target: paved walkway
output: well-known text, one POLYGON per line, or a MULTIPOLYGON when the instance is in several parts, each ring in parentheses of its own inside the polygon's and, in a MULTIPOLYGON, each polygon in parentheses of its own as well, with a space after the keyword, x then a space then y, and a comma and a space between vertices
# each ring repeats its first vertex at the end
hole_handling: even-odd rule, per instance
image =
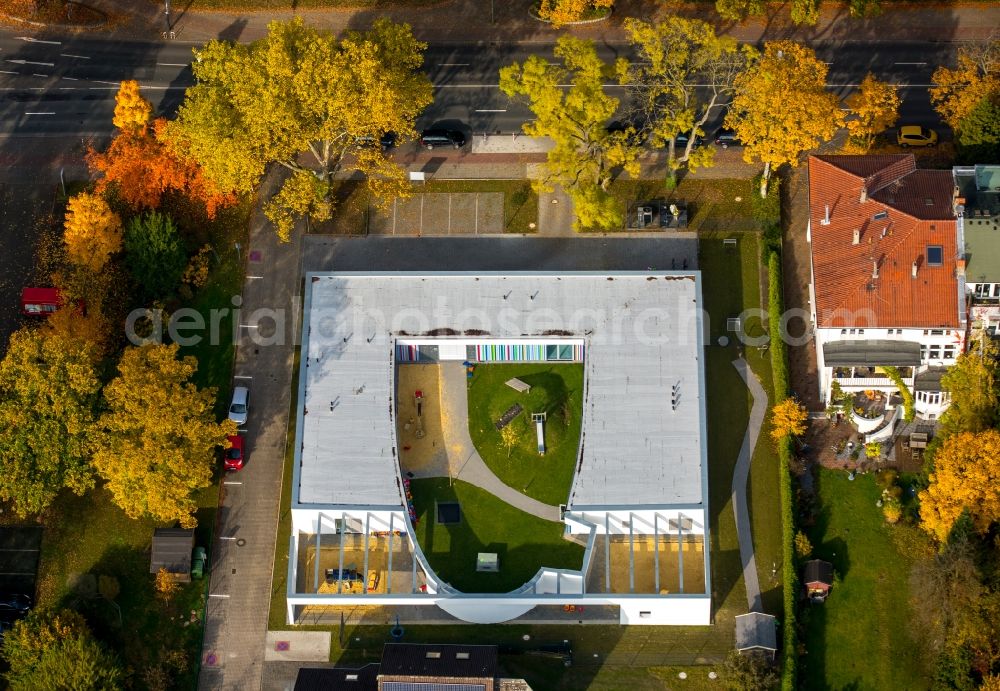
POLYGON ((734 472, 732 494, 742 566, 747 595, 748 607, 750 611, 762 611, 761 594, 757 568, 755 560, 747 495, 747 487, 752 457, 766 413, 768 401, 767 396, 759 381, 743 358, 733 361, 733 365, 749 388, 753 399, 753 404, 744 438, 734 472))
MULTIPOLYGON (((608 21, 557 29, 529 17, 528 9, 534 0, 452 0, 421 8, 407 7, 405 3, 390 7, 321 10, 199 11, 198 0, 174 4, 170 22, 178 40, 200 42, 216 37, 247 42, 265 35, 268 22, 300 16, 313 25, 336 32, 365 29, 378 17, 409 23, 418 39, 439 42, 471 43, 516 42, 525 44, 550 43, 567 33, 609 44, 622 43, 627 39, 623 24, 626 17, 640 17, 652 22, 674 15, 701 18, 714 24, 721 33, 745 41, 775 40, 892 42, 902 40, 948 41, 986 39, 1000 22, 1000 4, 970 3, 940 6, 915 6, 885 7, 878 17, 851 18, 843 3, 823 2, 816 26, 797 26, 790 20, 790 3, 770 3, 767 16, 738 23, 721 21, 711 3, 692 3, 679 6, 659 0, 615 0, 615 12, 608 21)), ((111 31, 125 38, 158 38, 165 27, 163 3, 128 0, 85 0, 117 18, 111 31)), ((288 5, 295 6, 294 0, 285 0, 288 5)))
POLYGON ((445 362, 440 364, 440 395, 442 410, 442 428, 451 476, 469 483, 489 492, 514 507, 545 520, 560 521, 559 507, 545 504, 523 494, 505 484, 490 470, 477 451, 468 430, 468 387, 465 367, 459 362, 445 362))
MULTIPOLYGON (((258 345, 253 341, 261 330, 241 328, 234 373, 239 383, 250 387, 252 404, 247 427, 248 463, 240 473, 227 476, 221 497, 211 561, 211 575, 199 689, 236 689, 254 691, 261 687, 271 583, 289 413, 297 315, 301 234, 295 232, 290 243, 280 243, 258 207, 252 218, 248 246, 244 248, 247 270, 242 299, 242 323, 257 308, 270 308, 286 315, 283 338, 275 337, 276 345, 258 345)), ((263 183, 262 196, 273 191, 276 180, 272 173, 263 183)), ((288 541, 287 533, 277 538, 288 541)))

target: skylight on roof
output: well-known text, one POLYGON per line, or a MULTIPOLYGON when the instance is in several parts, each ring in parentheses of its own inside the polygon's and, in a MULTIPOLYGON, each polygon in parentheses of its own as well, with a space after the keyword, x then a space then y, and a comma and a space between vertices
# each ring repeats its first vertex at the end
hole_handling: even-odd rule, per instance
POLYGON ((883 210, 875 214, 873 217, 874 220, 882 220, 888 218, 888 211, 883 210))
POLYGON ((929 245, 926 249, 927 262, 928 266, 941 266, 943 263, 943 247, 939 245, 929 245))

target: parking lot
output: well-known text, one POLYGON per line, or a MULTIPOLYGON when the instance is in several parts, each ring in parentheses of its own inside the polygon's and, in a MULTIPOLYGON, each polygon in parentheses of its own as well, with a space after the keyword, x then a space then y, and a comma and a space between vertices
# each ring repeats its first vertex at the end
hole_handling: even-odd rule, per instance
POLYGON ((25 594, 34 598, 43 528, 39 527, 0 527, 0 592, 25 594))
POLYGON ((434 236, 500 234, 504 233, 504 193, 493 192, 431 193, 416 193, 408 199, 395 199, 391 207, 384 212, 373 209, 368 232, 376 235, 421 236, 434 236))

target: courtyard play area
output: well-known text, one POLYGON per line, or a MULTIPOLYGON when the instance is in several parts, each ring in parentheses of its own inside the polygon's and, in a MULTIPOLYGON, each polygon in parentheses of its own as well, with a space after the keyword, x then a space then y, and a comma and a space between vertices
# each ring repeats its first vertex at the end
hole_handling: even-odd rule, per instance
POLYGON ((409 478, 418 541, 432 568, 442 579, 462 592, 509 592, 529 581, 541 566, 580 569, 583 545, 563 538, 564 526, 559 521, 559 505, 567 501, 579 446, 582 410, 583 364, 513 364, 409 363, 397 365, 397 433, 401 446, 401 469, 409 478), (497 571, 477 570, 477 556, 481 553, 498 555, 497 571))

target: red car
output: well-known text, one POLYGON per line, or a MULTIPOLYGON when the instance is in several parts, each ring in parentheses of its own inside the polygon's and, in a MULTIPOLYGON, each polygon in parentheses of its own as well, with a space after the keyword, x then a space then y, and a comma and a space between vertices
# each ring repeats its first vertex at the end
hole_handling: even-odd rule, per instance
POLYGON ((241 435, 226 436, 231 448, 224 449, 224 466, 225 470, 239 470, 243 468, 245 460, 244 451, 244 437, 241 435))

